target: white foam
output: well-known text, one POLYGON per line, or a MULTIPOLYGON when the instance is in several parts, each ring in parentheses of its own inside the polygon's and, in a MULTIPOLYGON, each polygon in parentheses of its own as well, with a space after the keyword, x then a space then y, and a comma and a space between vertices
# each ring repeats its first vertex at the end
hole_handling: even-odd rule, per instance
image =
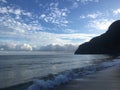
POLYGON ((47 81, 43 80, 39 80, 37 79, 33 81, 33 85, 32 85, 27 89, 30 90, 47 90, 56 86, 58 86, 62 84, 64 84, 68 82, 73 79, 78 78, 82 77, 80 76, 88 75, 94 73, 99 70, 106 69, 104 68, 112 67, 112 66, 120 64, 120 59, 115 59, 114 61, 104 62, 103 63, 99 65, 95 65, 84 67, 80 69, 75 70, 67 71, 62 74, 57 75, 54 79, 50 80, 45 80, 47 81))

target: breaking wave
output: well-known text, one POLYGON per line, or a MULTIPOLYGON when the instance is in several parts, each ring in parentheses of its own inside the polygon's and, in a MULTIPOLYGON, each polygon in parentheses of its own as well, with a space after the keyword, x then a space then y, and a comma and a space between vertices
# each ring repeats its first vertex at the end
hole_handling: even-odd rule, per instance
POLYGON ((120 59, 114 59, 114 60, 101 63, 101 64, 96 65, 92 65, 84 67, 77 69, 75 69, 67 71, 61 73, 56 75, 52 75, 52 74, 50 75, 46 78, 41 79, 37 79, 33 80, 33 84, 27 88, 29 89, 27 90, 50 90, 48 89, 56 87, 62 84, 64 84, 68 82, 73 79, 80 78, 81 78, 86 75, 92 74, 96 72, 107 68, 110 67, 120 64, 120 59))

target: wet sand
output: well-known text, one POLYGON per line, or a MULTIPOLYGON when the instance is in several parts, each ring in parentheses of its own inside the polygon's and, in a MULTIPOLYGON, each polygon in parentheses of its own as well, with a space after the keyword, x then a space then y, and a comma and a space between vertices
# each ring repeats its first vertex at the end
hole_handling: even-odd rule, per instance
POLYGON ((86 76, 81 79, 76 79, 71 81, 67 84, 66 85, 62 85, 51 90, 120 90, 120 65, 116 65, 118 66, 114 66, 98 72, 95 74, 90 75, 86 76))

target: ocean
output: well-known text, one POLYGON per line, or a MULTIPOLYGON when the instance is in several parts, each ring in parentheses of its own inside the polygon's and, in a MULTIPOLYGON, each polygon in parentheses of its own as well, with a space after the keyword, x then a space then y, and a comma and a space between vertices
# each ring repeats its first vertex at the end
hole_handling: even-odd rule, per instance
POLYGON ((82 78, 83 76, 95 73, 100 70, 119 64, 120 64, 120 60, 118 59, 114 59, 114 57, 113 56, 105 55, 74 55, 74 53, 70 52, 68 52, 44 51, 4 51, 0 51, 0 90, 48 90, 52 88, 56 87, 62 84, 65 84, 71 80, 77 78, 82 78))

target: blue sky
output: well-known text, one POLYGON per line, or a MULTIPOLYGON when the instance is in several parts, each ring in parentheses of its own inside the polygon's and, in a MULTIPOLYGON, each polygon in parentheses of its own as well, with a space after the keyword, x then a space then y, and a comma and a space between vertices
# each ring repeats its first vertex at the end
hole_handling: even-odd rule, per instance
POLYGON ((18 48, 25 49, 40 48, 41 46, 45 46, 50 44, 54 45, 58 45, 71 44, 78 45, 91 39, 92 37, 97 36, 105 32, 110 24, 114 21, 119 19, 120 17, 120 0, 0 0, 0 48, 3 50, 5 47, 14 49, 18 48))

